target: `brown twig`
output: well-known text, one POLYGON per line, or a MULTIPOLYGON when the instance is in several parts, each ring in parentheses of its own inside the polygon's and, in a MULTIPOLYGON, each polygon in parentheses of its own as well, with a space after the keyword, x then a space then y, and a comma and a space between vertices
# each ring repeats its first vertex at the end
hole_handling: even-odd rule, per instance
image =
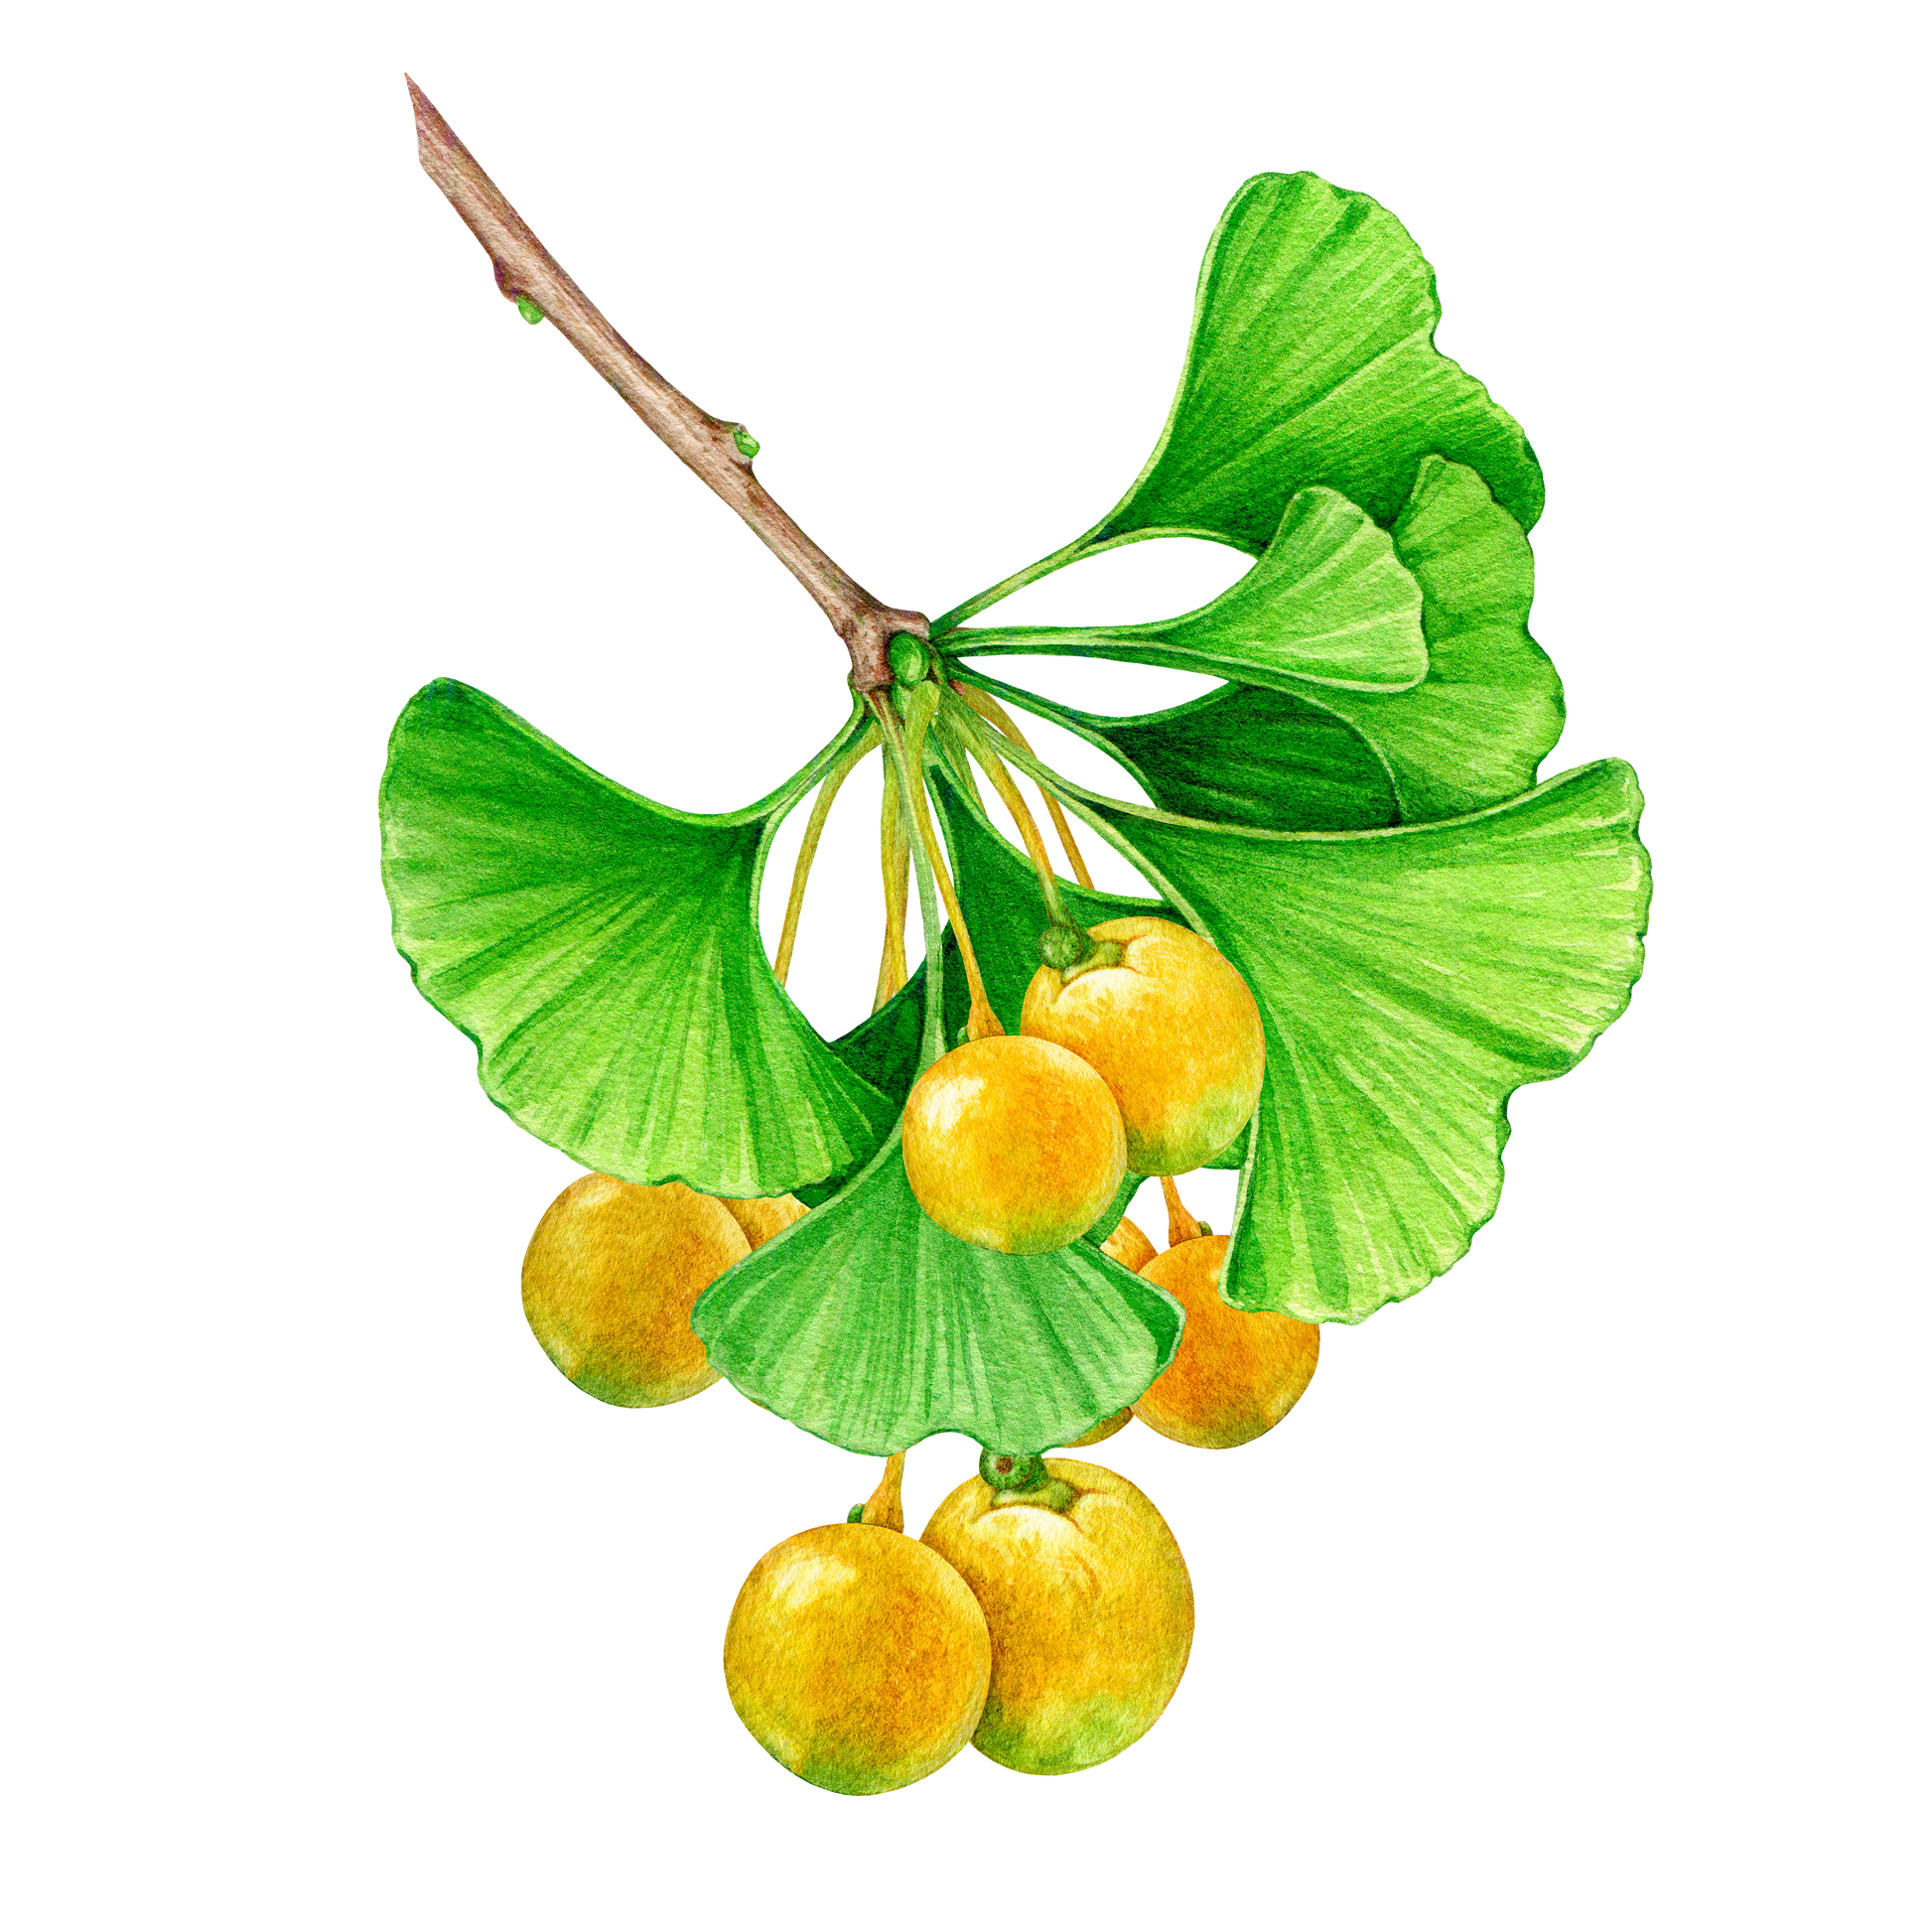
POLYGON ((506 298, 534 304, 662 441, 750 525, 811 595, 849 649, 854 687, 868 692, 887 688, 894 681, 887 653, 892 636, 902 631, 924 638, 929 632, 924 615, 884 605, 858 584, 804 533, 754 477, 742 425, 710 416, 668 382, 623 340, 544 247, 412 79, 406 76, 414 109, 422 167, 446 196, 492 260, 497 285, 506 298))

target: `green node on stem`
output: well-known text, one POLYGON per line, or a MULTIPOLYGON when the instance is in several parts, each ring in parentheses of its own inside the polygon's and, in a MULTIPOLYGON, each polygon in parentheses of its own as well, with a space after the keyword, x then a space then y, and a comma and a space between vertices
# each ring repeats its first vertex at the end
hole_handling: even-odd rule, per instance
POLYGON ((1076 925, 1055 923, 1045 928, 1038 937, 1037 950, 1040 960, 1068 981, 1096 967, 1118 966, 1124 958, 1124 949, 1114 941, 1096 939, 1092 933, 1076 925))
POLYGON ((863 1502, 851 1506, 846 1520, 848 1524, 857 1524, 862 1522, 866 1506, 863 1502))
POLYGON ((897 632, 893 635, 888 644, 888 659, 897 684, 909 688, 926 680, 931 672, 931 655, 926 642, 910 632, 897 632))
POLYGON ((759 441, 741 424, 733 424, 732 431, 734 444, 740 455, 749 461, 757 457, 761 447, 759 441))
POLYGON ((516 308, 526 323, 535 326, 545 321, 544 312, 536 302, 523 295, 519 295, 514 298, 516 308))
POLYGON ((985 1449, 980 1459, 979 1474, 995 1492, 993 1507, 1024 1506, 1048 1508, 1064 1512, 1079 1495, 1069 1484, 1049 1474, 1040 1453, 1021 1454, 985 1449))
POLYGON ((979 1474, 991 1487, 1002 1490, 1034 1487, 1047 1479, 1043 1458, 1039 1453, 1022 1454, 984 1449, 980 1458, 979 1474))

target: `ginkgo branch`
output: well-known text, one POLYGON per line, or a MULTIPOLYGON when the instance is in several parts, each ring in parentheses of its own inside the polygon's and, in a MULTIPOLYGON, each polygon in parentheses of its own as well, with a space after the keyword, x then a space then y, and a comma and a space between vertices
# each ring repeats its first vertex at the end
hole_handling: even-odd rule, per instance
POLYGON ((752 527, 818 604, 849 650, 854 688, 864 692, 883 690, 893 682, 887 649, 894 634, 928 636, 924 615, 887 606, 857 583, 807 536, 754 477, 751 464, 758 447, 743 425, 711 416, 673 386, 629 345, 549 253, 413 80, 406 77, 414 110, 421 163, 491 258, 498 288, 504 296, 548 319, 659 438, 752 527))

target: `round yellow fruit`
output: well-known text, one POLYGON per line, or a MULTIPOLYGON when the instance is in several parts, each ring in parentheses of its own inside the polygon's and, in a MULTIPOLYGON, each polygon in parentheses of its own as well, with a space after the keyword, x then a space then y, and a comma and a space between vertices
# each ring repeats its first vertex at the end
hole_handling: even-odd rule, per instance
POLYGON ((734 1708, 753 1735, 784 1767, 821 1788, 849 1795, 870 1795, 905 1786, 939 1768, 962 1748, 980 1721, 990 1676, 990 1641, 985 1618, 962 1579, 932 1550, 893 1530, 866 1524, 839 1524, 801 1532, 769 1550, 749 1575, 732 1611, 724 1649, 725 1678, 734 1708))
POLYGON ((1119 952, 1119 962, 1058 970, 1043 964, 1031 982, 1023 1007, 1021 1034, 1064 1046, 1097 1069, 1118 1102, 1126 1130, 1128 1167, 1143 1174, 1190 1173, 1229 1145, 1256 1110, 1265 1068, 1265 1043, 1258 1007, 1242 976, 1210 943, 1184 926, 1150 916, 1106 921, 1090 929, 1093 940, 1119 952))
POLYGON ((917 1078, 906 1101, 901 1130, 904 1170, 913 1193, 927 1216, 957 1238, 997 1252, 1034 1255, 1062 1247, 1090 1228, 1117 1191, 1126 1170, 1126 1144, 1119 1110, 1099 1073, 1076 1055, 1046 1040, 994 1035, 966 1043, 943 1056, 917 1078))
POLYGON ((1217 1288, 1230 1240, 1222 1235, 1181 1242, 1160 1254, 1141 1272, 1182 1305, 1186 1318, 1174 1359, 1133 1407, 1142 1421, 1166 1437, 1192 1447, 1226 1449, 1254 1441, 1282 1420, 1308 1387, 1317 1364, 1320 1327, 1276 1312, 1245 1312, 1224 1303, 1217 1288))
POLYGON ((992 1679, 974 1744, 1001 1764, 1037 1775, 1083 1770, 1120 1752, 1147 1732, 1171 1700, 1187 1662, 1193 1627, 1193 1598, 1185 1564, 1168 1527, 1147 1497, 1123 1476, 1084 1461, 1047 1457, 1041 1502, 1028 1502, 1027 1492, 997 1491, 976 1475, 940 1503, 922 1537, 963 1578, 983 1609, 992 1639, 992 1679))
POLYGON ((739 1225, 753 1249, 757 1249, 805 1216, 809 1210, 790 1193, 773 1197, 757 1197, 742 1199, 719 1197, 721 1203, 739 1225))
POLYGON ((607 1403, 628 1407, 656 1406, 686 1399, 719 1380, 690 1324, 691 1309, 703 1288, 752 1251, 738 1223, 720 1202, 678 1183, 643 1187, 594 1173, 571 1184, 551 1203, 532 1236, 522 1268, 523 1307, 531 1328, 550 1359, 574 1384, 607 1403))

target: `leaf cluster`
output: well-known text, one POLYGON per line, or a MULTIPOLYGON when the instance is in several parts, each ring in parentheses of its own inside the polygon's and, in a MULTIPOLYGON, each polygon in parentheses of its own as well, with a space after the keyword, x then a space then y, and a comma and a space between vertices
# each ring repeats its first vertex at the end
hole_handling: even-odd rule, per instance
MULTIPOLYGON (((1146 899, 1060 888, 1081 923, 1155 908, 1203 932, 1244 974, 1264 1015, 1269 1068, 1257 1116, 1224 1161, 1242 1175, 1222 1292, 1237 1307, 1349 1322, 1416 1292, 1458 1259, 1498 1202, 1510 1092, 1569 1070, 1624 1007, 1639 969, 1649 888, 1634 774, 1611 759, 1536 782, 1564 720, 1560 681, 1528 629, 1540 472, 1519 427, 1433 340, 1439 314, 1432 270, 1387 209, 1309 175, 1261 175, 1235 196, 1208 246, 1179 386, 1160 443, 1122 501, 1084 533, 932 624, 943 676, 1064 725, 1132 771, 1153 804, 1134 806, 1070 784, 1015 747, 1011 756, 1147 880, 1146 899), (975 621, 1022 585, 1119 544, 1173 536, 1211 538, 1255 558, 1237 584, 1202 609, 1148 622, 1079 628, 975 621), (1202 698, 1150 716, 1098 717, 1001 683, 985 660, 1038 651, 1177 666, 1222 680, 1202 698)), ((1173 1301, 1099 1253, 1100 1229, 1054 1256, 998 1257, 951 1240, 917 1210, 897 1154, 897 1117, 911 1080, 966 1017, 955 935, 948 931, 898 995, 843 1039, 821 1039, 776 982, 756 930, 759 884, 776 826, 862 733, 861 713, 798 774, 743 812, 699 817, 656 804, 602 777, 482 693, 442 680, 414 697, 397 725, 383 785, 384 865, 399 944, 424 995, 476 1039, 484 1089, 521 1125, 591 1168, 734 1196, 795 1191, 816 1210, 714 1284, 693 1317, 715 1364, 766 1407, 847 1448, 886 1453, 947 1428, 1015 1451, 1065 1443, 1140 1394, 1173 1353, 1181 1318, 1173 1301)), ((967 764, 939 732, 920 756, 965 920, 994 1009, 1015 1030, 1042 917, 1033 869, 988 819, 967 764)))

